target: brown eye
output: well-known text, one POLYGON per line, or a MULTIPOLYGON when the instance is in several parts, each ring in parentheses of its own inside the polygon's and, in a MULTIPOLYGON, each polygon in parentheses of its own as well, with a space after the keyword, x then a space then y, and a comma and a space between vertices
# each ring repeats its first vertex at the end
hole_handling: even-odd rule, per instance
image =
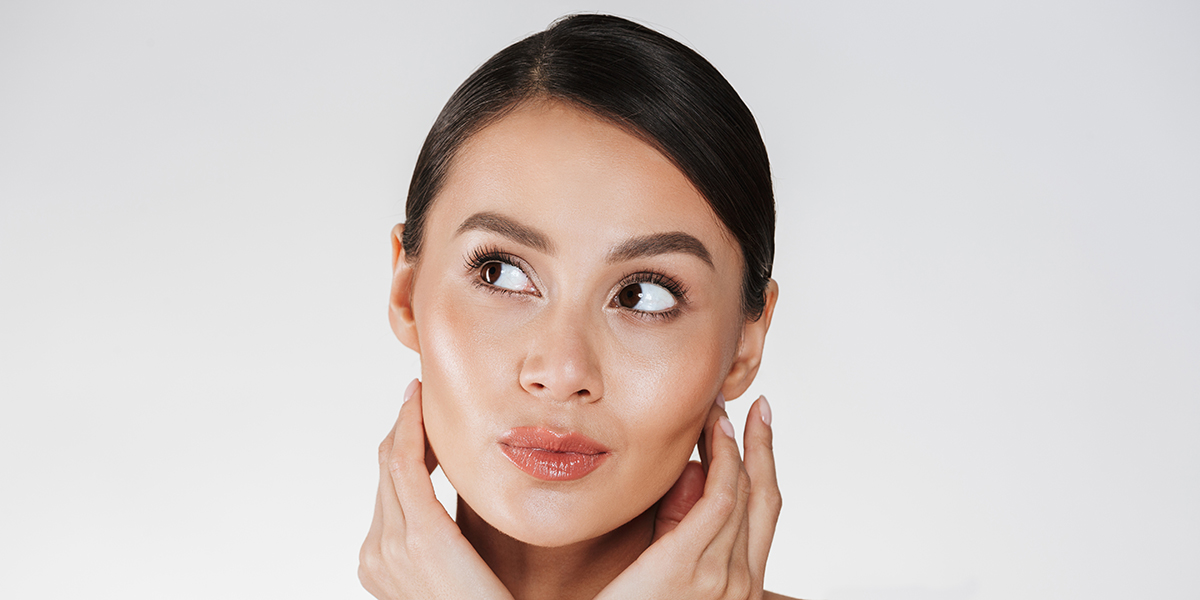
POLYGON ((499 259, 486 260, 477 268, 477 275, 484 285, 514 292, 529 293, 536 294, 536 290, 523 270, 510 262, 499 259))
POLYGON ((622 308, 648 313, 661 313, 669 310, 677 305, 677 299, 673 293, 661 285, 654 283, 643 281, 629 284, 618 290, 614 302, 622 308))
POLYGON ((622 307, 632 309, 639 303, 642 297, 642 283, 634 283, 624 287, 619 291, 617 296, 618 302, 622 307))
POLYGON ((496 261, 492 261, 486 263, 480 267, 480 278, 487 283, 494 285, 501 278, 503 263, 496 261))

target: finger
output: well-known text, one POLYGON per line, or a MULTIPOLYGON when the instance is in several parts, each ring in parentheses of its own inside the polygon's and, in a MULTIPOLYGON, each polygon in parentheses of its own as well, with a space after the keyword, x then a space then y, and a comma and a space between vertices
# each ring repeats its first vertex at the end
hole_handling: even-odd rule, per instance
POLYGON ((729 431, 732 427, 723 408, 713 404, 705 430, 710 461, 702 497, 696 503, 685 520, 679 524, 679 529, 686 528, 691 539, 707 550, 711 545, 727 551, 732 548, 745 506, 744 496, 748 495, 748 479, 741 481, 744 473, 736 443, 729 431))
POLYGON ((437 501, 429 474, 429 458, 433 454, 428 448, 422 416, 422 386, 418 381, 411 395, 401 408, 389 467, 392 481, 400 504, 403 508, 406 528, 411 529, 422 524, 427 524, 443 516, 449 518, 443 506, 437 501))
POLYGON ((704 494, 709 495, 709 483, 714 485, 712 496, 714 509, 719 509, 718 513, 725 516, 724 524, 719 533, 714 537, 712 545, 721 556, 729 556, 729 552, 739 540, 739 536, 744 529, 750 490, 750 482, 742 461, 733 432, 733 426, 722 408, 716 423, 708 430, 712 444, 710 450, 712 460, 704 494))
MULTIPOLYGON (((400 419, 399 415, 391 430, 381 443, 379 447, 379 462, 380 476, 376 507, 376 515, 381 518, 376 519, 382 531, 396 529, 402 534, 404 525, 404 517, 394 485, 390 468, 393 453, 395 433, 400 419)), ((372 526, 373 530, 377 522, 373 522, 372 526)))
MULTIPOLYGON (((705 473, 707 473, 709 465, 709 445, 708 437, 706 433, 710 424, 712 413, 710 408, 710 415, 705 427, 702 430, 697 445, 697 449, 700 456, 702 466, 705 473)), ((724 409, 726 400, 722 392, 718 392, 714 402, 717 407, 724 409)))
MULTIPOLYGON (((750 526, 749 502, 750 488, 748 476, 743 469, 740 479, 746 482, 744 489, 744 494, 741 498, 740 510, 736 513, 737 523, 731 551, 727 560, 730 578, 726 585, 738 589, 747 586, 753 587, 752 582, 756 580, 758 589, 762 590, 762 582, 765 569, 755 570, 750 563, 749 546, 752 533, 750 526)), ((734 597, 744 597, 739 594, 734 597)), ((733 526, 732 522, 729 527, 733 526)))
POLYGON ((384 514, 382 498, 382 487, 377 493, 375 508, 371 524, 366 537, 360 549, 360 566, 368 566, 371 562, 371 558, 379 552, 382 537, 384 514))
POLYGON ((751 482, 749 505, 750 545, 750 565, 761 576, 764 569, 783 501, 778 486, 773 448, 773 431, 769 424, 771 416, 770 406, 766 398, 761 395, 748 413, 744 433, 745 457, 744 463, 751 482))
POLYGON ((703 469, 700 463, 692 461, 685 465, 683 472, 672 487, 660 501, 657 510, 653 541, 657 540, 676 528, 702 496, 704 488, 705 476, 703 469))
POLYGON ((696 574, 722 574, 721 588, 740 598, 741 591, 752 590, 755 575, 748 566, 748 547, 749 533, 747 508, 750 491, 750 479, 743 466, 733 434, 733 428, 723 408, 715 406, 709 417, 716 417, 706 431, 711 442, 709 450, 711 459, 704 495, 676 531, 699 521, 704 524, 696 529, 708 540, 695 560, 696 574))
POLYGON ((381 472, 381 482, 377 492, 376 500, 372 522, 368 534, 368 539, 379 536, 383 526, 385 517, 384 512, 384 502, 383 504, 384 491, 382 481, 384 473, 381 472))
POLYGON ((367 535, 360 550, 360 563, 358 573, 360 581, 367 590, 377 597, 383 597, 377 576, 383 568, 385 551, 383 545, 385 539, 402 539, 404 532, 404 522, 403 513, 394 489, 389 467, 396 427, 394 423, 392 428, 379 446, 378 457, 380 476, 373 518, 367 535))

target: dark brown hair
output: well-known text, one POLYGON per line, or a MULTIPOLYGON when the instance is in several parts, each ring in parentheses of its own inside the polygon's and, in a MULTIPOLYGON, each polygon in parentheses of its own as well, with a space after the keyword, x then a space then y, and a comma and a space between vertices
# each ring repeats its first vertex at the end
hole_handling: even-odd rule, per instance
POLYGON ((656 147, 690 180, 738 242, 744 262, 742 305, 748 318, 757 319, 764 307, 764 292, 772 271, 775 215, 769 160, 754 118, 734 89, 709 62, 685 45, 641 25, 614 16, 583 14, 560 19, 544 31, 530 36, 500 51, 472 74, 451 96, 431 129, 420 152, 408 193, 403 246, 407 260, 417 261, 421 250, 425 215, 440 190, 455 154, 469 137, 524 102, 541 98, 572 103, 624 128, 656 147))

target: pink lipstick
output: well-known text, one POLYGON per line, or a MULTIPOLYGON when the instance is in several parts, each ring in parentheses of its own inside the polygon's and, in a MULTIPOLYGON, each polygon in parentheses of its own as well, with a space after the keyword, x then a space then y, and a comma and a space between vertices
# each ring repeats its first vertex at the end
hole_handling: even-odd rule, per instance
POLYGON ((561 434, 546 429, 534 427, 518 427, 509 431, 499 439, 501 449, 511 462, 524 472, 538 479, 549 481, 568 481, 582 478, 598 468, 609 455, 609 450, 598 442, 578 433, 570 432, 561 434))

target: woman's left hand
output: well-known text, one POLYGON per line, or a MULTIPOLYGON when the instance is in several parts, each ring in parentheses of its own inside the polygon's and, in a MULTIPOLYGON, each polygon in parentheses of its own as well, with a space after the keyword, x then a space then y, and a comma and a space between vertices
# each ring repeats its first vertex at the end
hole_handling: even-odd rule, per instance
POLYGON ((678 481, 660 502, 654 541, 648 549, 597 596, 598 600, 672 598, 739 600, 763 598, 763 580, 767 558, 782 503, 776 479, 769 408, 765 398, 760 397, 748 413, 745 431, 746 458, 740 459, 732 425, 722 405, 714 404, 709 414, 699 446, 703 458, 707 457, 708 467, 706 476, 699 464, 689 463, 678 481))

